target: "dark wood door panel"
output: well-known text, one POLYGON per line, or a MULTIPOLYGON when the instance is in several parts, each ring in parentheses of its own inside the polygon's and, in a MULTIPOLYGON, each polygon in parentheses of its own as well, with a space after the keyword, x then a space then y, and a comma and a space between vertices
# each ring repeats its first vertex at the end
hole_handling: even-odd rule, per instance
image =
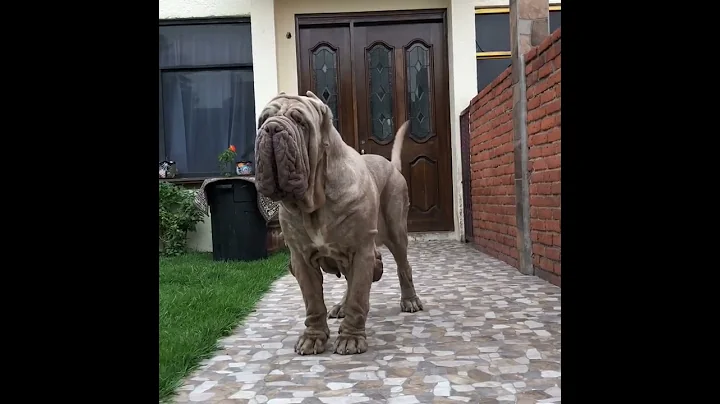
POLYGON ((336 27, 316 27, 299 29, 299 83, 300 87, 299 94, 303 94, 308 90, 312 91, 329 105, 334 115, 334 124, 346 143, 353 147, 358 146, 354 128, 354 121, 350 32, 349 26, 338 26, 336 27))
POLYGON ((406 120, 410 120, 411 129, 402 149, 403 173, 409 186, 410 208, 408 226, 411 231, 453 230, 448 113, 449 97, 445 77, 447 73, 442 23, 423 23, 364 26, 354 26, 353 37, 355 91, 358 102, 358 137, 361 151, 390 157, 395 131, 406 120))
POLYGON ((443 14, 433 11, 420 11, 416 13, 398 12, 396 22, 385 13, 298 17, 298 68, 300 93, 311 89, 331 106, 337 120, 336 126, 346 142, 361 152, 381 155, 390 158, 395 133, 400 125, 407 120, 411 121, 410 133, 404 144, 402 156, 402 170, 408 184, 410 198, 409 231, 434 231, 453 230, 452 184, 449 121, 449 97, 446 38, 443 14))

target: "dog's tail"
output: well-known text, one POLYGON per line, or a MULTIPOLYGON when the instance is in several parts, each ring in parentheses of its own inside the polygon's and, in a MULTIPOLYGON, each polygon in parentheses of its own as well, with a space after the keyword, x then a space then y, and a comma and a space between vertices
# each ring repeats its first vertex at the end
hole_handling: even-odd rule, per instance
POLYGON ((402 146, 408 130, 411 121, 407 120, 403 124, 396 133, 391 153, 391 163, 400 171, 402 171, 401 158, 402 146))

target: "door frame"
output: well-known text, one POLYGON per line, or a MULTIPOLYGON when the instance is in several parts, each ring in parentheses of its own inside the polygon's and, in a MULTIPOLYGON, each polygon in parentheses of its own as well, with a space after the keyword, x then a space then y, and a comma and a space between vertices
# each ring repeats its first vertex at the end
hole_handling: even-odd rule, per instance
MULTIPOLYGON (((349 25, 350 43, 354 44, 354 23, 369 24, 367 25, 396 22, 406 23, 415 22, 441 22, 443 29, 445 76, 441 85, 446 88, 449 96, 450 92, 449 77, 450 73, 448 53, 449 49, 447 15, 447 9, 434 9, 400 10, 378 11, 295 14, 295 29, 296 65, 298 81, 298 95, 302 91, 300 78, 302 74, 300 47, 300 28, 340 26, 349 25)), ((354 75, 351 79, 353 91, 352 104, 354 130, 356 135, 354 147, 355 151, 360 149, 358 132, 357 99, 355 92, 356 86, 354 75)), ((450 152, 450 173, 452 174, 453 149, 450 137, 448 141, 450 152)), ((351 52, 350 58, 353 70, 356 62, 354 52, 351 52)), ((448 119, 446 130, 447 135, 451 137, 451 125, 448 119)), ((449 102, 447 107, 447 115, 452 119, 449 102)))

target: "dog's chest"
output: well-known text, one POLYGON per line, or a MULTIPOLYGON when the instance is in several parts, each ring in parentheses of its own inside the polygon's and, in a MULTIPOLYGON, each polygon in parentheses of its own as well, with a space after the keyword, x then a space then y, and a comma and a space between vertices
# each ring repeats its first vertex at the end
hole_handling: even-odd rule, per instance
POLYGON ((318 250, 322 248, 329 248, 329 244, 326 240, 326 233, 325 229, 321 229, 315 228, 309 227, 311 228, 306 228, 307 236, 308 236, 313 247, 318 250))

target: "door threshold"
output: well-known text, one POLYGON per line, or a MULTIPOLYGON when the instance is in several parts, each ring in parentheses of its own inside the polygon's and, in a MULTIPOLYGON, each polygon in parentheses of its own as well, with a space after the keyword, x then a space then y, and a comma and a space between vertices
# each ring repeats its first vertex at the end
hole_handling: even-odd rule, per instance
POLYGON ((453 231, 443 231, 441 232, 408 232, 408 238, 410 242, 425 241, 448 240, 457 240, 457 234, 453 231))

